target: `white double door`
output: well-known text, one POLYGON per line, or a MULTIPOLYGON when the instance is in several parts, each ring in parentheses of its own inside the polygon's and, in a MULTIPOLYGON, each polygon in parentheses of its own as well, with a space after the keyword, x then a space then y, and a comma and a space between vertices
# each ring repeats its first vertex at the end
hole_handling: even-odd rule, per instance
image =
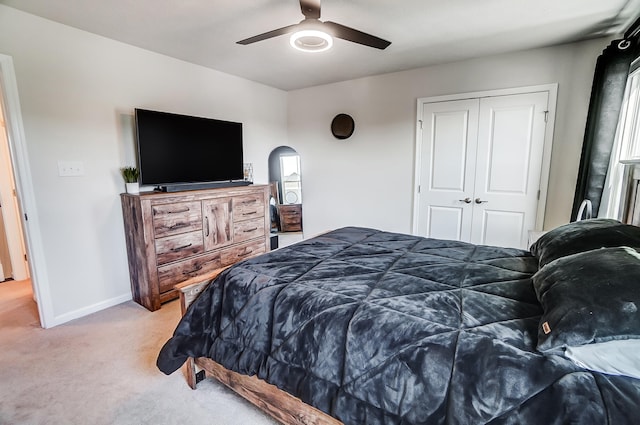
POLYGON ((538 211, 549 97, 549 91, 534 92, 419 104, 421 114, 417 142, 417 207, 414 219, 414 232, 427 237, 458 240, 487 245, 526 248, 529 230, 535 230, 538 211))

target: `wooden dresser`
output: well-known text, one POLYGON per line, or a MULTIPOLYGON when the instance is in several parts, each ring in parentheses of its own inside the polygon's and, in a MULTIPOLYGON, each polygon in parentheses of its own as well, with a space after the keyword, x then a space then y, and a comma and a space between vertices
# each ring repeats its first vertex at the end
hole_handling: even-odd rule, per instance
POLYGON ((269 185, 253 185, 249 186, 168 193, 146 193, 137 195, 121 194, 131 286, 134 300, 151 311, 159 309, 162 303, 178 297, 174 285, 193 277, 206 274, 214 270, 268 251, 270 246, 269 185))
POLYGON ((283 232, 297 232, 302 231, 302 204, 285 204, 283 205, 278 205, 278 212, 280 219, 280 230, 283 232))

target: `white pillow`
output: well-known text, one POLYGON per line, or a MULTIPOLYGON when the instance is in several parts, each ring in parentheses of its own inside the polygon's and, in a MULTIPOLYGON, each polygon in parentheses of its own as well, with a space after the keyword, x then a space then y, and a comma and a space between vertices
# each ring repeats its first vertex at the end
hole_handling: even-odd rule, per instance
POLYGON ((586 369, 607 374, 627 376, 640 379, 640 339, 628 339, 626 340, 616 340, 598 343, 567 347, 564 354, 578 366, 586 369))

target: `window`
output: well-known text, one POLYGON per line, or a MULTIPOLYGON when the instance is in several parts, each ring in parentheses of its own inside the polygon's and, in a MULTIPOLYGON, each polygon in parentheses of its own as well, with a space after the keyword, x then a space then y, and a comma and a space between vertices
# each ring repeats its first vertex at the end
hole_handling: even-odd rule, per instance
POLYGON ((637 60, 631 67, 632 71, 629 76, 619 119, 615 142, 604 188, 601 206, 598 216, 615 218, 630 223, 640 225, 640 61, 637 60))

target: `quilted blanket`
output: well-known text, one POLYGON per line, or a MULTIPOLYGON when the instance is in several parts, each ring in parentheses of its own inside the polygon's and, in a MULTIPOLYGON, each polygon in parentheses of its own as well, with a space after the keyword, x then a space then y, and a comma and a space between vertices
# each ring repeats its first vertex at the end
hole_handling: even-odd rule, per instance
POLYGON ((192 305, 159 355, 157 364, 164 373, 174 372, 188 357, 209 357, 231 370, 263 379, 348 424, 631 424, 640 418, 640 380, 594 373, 579 368, 562 356, 536 352, 538 322, 542 311, 530 282, 538 261, 524 250, 483 246, 352 227, 340 229, 243 262, 225 271, 192 305))

